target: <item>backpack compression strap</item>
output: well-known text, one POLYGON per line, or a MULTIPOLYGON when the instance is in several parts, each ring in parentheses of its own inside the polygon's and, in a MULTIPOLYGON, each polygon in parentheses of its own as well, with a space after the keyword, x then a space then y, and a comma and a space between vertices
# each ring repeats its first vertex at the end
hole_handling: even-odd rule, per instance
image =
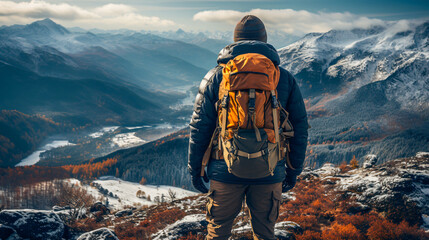
POLYGON ((222 111, 222 116, 221 137, 225 138, 226 130, 227 112, 228 102, 228 98, 229 94, 227 91, 224 96, 221 103, 222 111))
POLYGON ((257 141, 260 142, 261 140, 261 136, 258 128, 256 124, 255 104, 255 99, 256 95, 255 93, 255 89, 249 89, 249 96, 248 113, 249 111, 248 117, 249 121, 251 119, 253 127, 254 128, 257 141))
POLYGON ((272 104, 273 114, 274 130, 275 134, 275 138, 278 150, 279 157, 281 156, 280 141, 279 132, 278 113, 279 104, 278 103, 275 90, 271 90, 272 104))

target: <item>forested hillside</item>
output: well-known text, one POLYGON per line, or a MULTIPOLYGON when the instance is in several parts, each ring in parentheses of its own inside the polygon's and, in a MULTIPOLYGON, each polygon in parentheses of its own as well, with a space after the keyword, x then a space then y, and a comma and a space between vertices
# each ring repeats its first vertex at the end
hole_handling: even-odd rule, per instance
POLYGON ((103 161, 108 158, 114 158, 118 160, 116 167, 118 168, 118 176, 128 181, 139 182, 142 178, 146 179, 146 184, 169 185, 192 189, 189 174, 187 168, 187 158, 189 139, 189 129, 184 129, 153 142, 140 146, 115 152, 102 158, 95 159, 94 162, 103 161))
POLYGON ((27 115, 15 110, 0 110, 0 167, 12 166, 19 162, 24 157, 36 149, 47 136, 59 131, 60 127, 64 127, 59 124, 46 117, 38 115, 27 115))

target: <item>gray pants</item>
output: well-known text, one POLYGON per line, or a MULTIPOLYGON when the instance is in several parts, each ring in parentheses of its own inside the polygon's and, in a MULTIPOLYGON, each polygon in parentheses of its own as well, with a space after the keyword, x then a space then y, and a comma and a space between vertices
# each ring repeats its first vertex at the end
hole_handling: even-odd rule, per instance
POLYGON ((275 240, 274 230, 274 226, 279 214, 279 210, 281 199, 281 183, 255 185, 229 184, 211 180, 210 189, 208 196, 207 211, 207 218, 208 224, 207 228, 208 234, 206 240, 216 240, 220 239, 225 240, 231 236, 231 231, 234 220, 241 210, 243 198, 246 197, 246 202, 249 209, 252 229, 254 239, 275 240))

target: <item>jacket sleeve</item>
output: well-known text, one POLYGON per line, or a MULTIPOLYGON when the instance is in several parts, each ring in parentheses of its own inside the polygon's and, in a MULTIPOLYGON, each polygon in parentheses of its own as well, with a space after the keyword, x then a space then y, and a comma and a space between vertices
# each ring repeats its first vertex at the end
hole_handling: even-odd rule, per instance
POLYGON ((302 172, 306 152, 308 135, 308 123, 307 114, 302 96, 298 85, 293 75, 288 72, 284 70, 285 74, 287 74, 290 92, 287 100, 286 109, 289 113, 289 119, 294 129, 294 137, 290 141, 290 148, 291 150, 289 156, 290 162, 292 166, 296 170, 288 169, 289 172, 292 172, 298 175, 302 172))
POLYGON ((190 124, 190 134, 188 160, 188 169, 191 175, 194 176, 200 174, 203 156, 208 146, 216 125, 217 112, 215 108, 215 104, 218 99, 219 83, 218 79, 221 74, 220 67, 216 67, 208 72, 202 81, 199 87, 199 91, 196 97, 194 108, 190 124))

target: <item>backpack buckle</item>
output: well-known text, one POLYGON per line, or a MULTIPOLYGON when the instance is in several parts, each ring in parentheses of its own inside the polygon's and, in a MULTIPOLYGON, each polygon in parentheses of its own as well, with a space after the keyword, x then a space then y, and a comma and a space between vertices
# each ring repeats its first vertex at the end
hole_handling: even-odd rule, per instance
POLYGON ((262 150, 262 154, 265 155, 267 155, 269 152, 268 148, 266 148, 262 150))
POLYGON ((271 95, 272 104, 272 108, 278 108, 279 106, 279 104, 276 96, 275 95, 271 95))
POLYGON ((223 108, 227 108, 228 102, 228 96, 226 93, 222 99, 221 107, 223 108))

